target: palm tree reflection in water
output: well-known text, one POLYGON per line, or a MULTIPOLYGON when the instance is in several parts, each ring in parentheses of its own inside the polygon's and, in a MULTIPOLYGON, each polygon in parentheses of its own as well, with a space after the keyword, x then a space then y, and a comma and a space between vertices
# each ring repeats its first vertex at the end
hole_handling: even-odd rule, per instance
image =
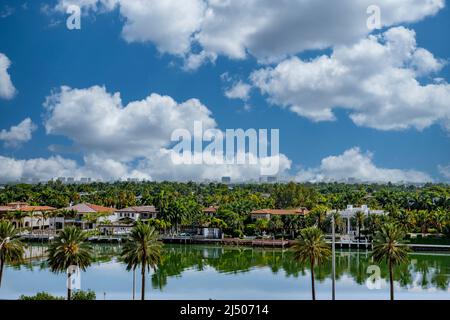
MULTIPOLYGON (((247 273, 259 268, 267 268, 274 274, 283 274, 297 282, 299 277, 309 277, 309 264, 303 265, 295 261, 290 250, 271 249, 267 248, 204 246, 198 245, 164 245, 162 253, 162 260, 155 272, 150 275, 153 289, 164 290, 170 278, 176 277, 189 270, 202 271, 211 268, 217 272, 230 275, 247 273)), ((418 289, 427 290, 435 288, 436 290, 447 291, 450 287, 450 255, 445 254, 411 253, 409 257, 409 263, 397 266, 394 270, 394 280, 403 289, 418 289)), ((380 265, 381 277, 387 290, 389 286, 389 271, 385 263, 378 264, 374 263, 370 256, 370 251, 342 250, 336 249, 336 279, 337 283, 344 278, 349 277, 359 285, 364 286, 371 273, 367 273, 369 265, 380 265)), ((93 264, 117 261, 121 251, 121 247, 117 245, 93 245, 93 264)), ((315 267, 315 278, 319 287, 326 280, 331 280, 331 259, 323 264, 315 267)), ((36 262, 32 264, 16 264, 11 267, 17 269, 48 269, 46 262, 36 262)), ((336 293, 338 300, 340 293, 338 284, 336 293)), ((308 289, 299 285, 299 291, 308 289)), ((318 291, 318 298, 323 299, 329 296, 322 297, 318 291)), ((89 283, 85 283, 85 287, 89 287, 89 283)), ((124 267, 123 272, 127 272, 124 267)))

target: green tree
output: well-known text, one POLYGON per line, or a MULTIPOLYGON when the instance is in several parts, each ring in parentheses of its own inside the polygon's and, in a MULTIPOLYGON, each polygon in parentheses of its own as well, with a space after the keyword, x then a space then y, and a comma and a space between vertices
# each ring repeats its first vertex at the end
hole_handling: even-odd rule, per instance
POLYGON ((152 219, 148 219, 147 224, 155 228, 156 230, 161 231, 165 234, 167 229, 171 227, 171 223, 168 221, 155 218, 150 218, 152 219))
POLYGON ((72 300, 96 300, 96 295, 94 291, 90 290, 85 291, 81 290, 77 290, 79 291, 74 292, 72 296, 72 300))
POLYGON ((43 301, 60 300, 64 300, 64 297, 54 296, 46 292, 38 292, 36 295, 32 296, 21 295, 19 298, 19 300, 30 301, 36 300, 43 301))
POLYGON ((268 227, 271 232, 275 235, 278 232, 284 228, 284 225, 282 220, 280 216, 274 215, 273 215, 269 221, 268 223, 268 227))
POLYGON ((428 229, 429 227, 432 223, 432 218, 429 212, 425 210, 417 210, 414 216, 416 225, 420 230, 420 232, 424 234, 428 233, 428 229))
POLYGON ((138 222, 132 230, 128 240, 124 245, 121 255, 121 259, 127 264, 127 271, 134 270, 139 266, 141 267, 141 299, 145 301, 145 278, 146 270, 150 271, 150 267, 156 270, 156 268, 161 261, 161 250, 162 246, 158 239, 158 234, 153 227, 149 226, 149 225, 138 222))
POLYGON ((357 227, 357 231, 358 239, 360 239, 360 234, 362 226, 363 227, 365 219, 365 215, 364 212, 360 211, 358 211, 355 215, 355 220, 357 227))
POLYGON ((394 301, 394 277, 393 272, 394 266, 406 262, 408 259, 408 248, 400 243, 405 235, 403 231, 393 223, 389 223, 382 226, 375 236, 374 241, 374 246, 372 256, 376 262, 386 261, 388 265, 390 286, 390 299, 394 301))
POLYGON ((21 241, 17 237, 18 232, 11 222, 2 220, 0 222, 0 287, 1 287, 3 271, 5 263, 15 262, 19 262, 22 260, 24 252, 24 246, 21 241))
MULTIPOLYGON (((47 262, 52 272, 67 272, 69 280, 72 275, 69 267, 75 266, 84 271, 88 267, 89 267, 92 261, 92 247, 85 241, 86 237, 82 230, 75 227, 67 227, 62 230, 58 237, 49 245, 47 262)), ((67 292, 67 300, 71 300, 71 289, 68 285, 67 292)))
MULTIPOLYGON (((34 300, 46 301, 53 300, 64 300, 64 297, 54 296, 46 292, 40 292, 33 296, 20 295, 19 300, 31 301, 34 300)), ((71 299, 74 300, 94 300, 96 299, 96 295, 94 291, 89 290, 85 291, 79 290, 73 293, 71 299)))
POLYGON ((226 232, 231 234, 234 236, 241 236, 243 232, 244 227, 243 218, 237 213, 233 211, 223 207, 221 207, 218 211, 218 218, 222 220, 226 223, 227 227, 225 230, 226 232))
POLYGON ((319 229, 323 231, 324 229, 325 223, 329 209, 327 206, 323 205, 317 205, 311 210, 309 214, 311 218, 315 220, 315 224, 319 229))
POLYGON ((261 235, 264 231, 267 231, 269 227, 269 221, 265 219, 259 219, 255 221, 255 227, 261 235))
POLYGON ((299 238, 292 248, 294 256, 294 259, 302 263, 309 262, 310 266, 311 275, 312 293, 312 299, 315 300, 316 299, 315 290, 314 269, 315 265, 319 265, 325 262, 331 255, 331 251, 329 246, 326 242, 323 234, 321 230, 316 227, 310 227, 301 230, 299 238))

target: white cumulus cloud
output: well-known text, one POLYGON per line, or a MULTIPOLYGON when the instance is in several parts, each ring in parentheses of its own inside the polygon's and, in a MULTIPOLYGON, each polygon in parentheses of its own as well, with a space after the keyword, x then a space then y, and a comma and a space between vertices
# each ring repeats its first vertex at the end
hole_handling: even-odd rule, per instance
POLYGON ((124 160, 128 160, 147 156, 160 148, 168 146, 172 132, 176 129, 181 128, 187 129, 193 132, 194 121, 201 121, 205 129, 216 127, 216 123, 212 116, 210 110, 196 99, 191 99, 182 103, 178 103, 169 96, 162 96, 154 93, 139 101, 133 101, 124 106, 120 97, 120 93, 109 94, 104 87, 95 86, 85 89, 75 89, 64 87, 46 98, 45 106, 48 112, 45 126, 48 134, 63 135, 67 137, 86 154, 104 155, 108 158, 124 160))
POLYGON ((351 46, 336 46, 330 56, 324 55, 308 61, 295 57, 283 61, 273 68, 263 68, 254 72, 251 76, 253 84, 268 96, 269 102, 287 108, 301 116, 317 121, 335 120, 333 109, 338 107, 350 110, 350 117, 357 125, 384 130, 398 130, 410 128, 421 130, 435 123, 447 124, 450 118, 450 85, 444 81, 437 83, 421 84, 417 77, 427 75, 442 69, 443 63, 426 50, 417 47, 414 31, 401 27, 395 27, 378 36, 370 36, 351 46))
POLYGON ((187 129, 194 138, 210 129, 218 131, 216 123, 209 109, 196 99, 191 99, 180 104, 170 97, 152 94, 142 100, 123 105, 119 93, 108 93, 105 87, 95 86, 85 89, 77 89, 62 87, 48 96, 44 104, 47 112, 44 124, 48 134, 65 136, 73 142, 73 146, 83 157, 82 163, 58 156, 47 158, 25 159, 17 159, 10 157, 0 157, 0 182, 7 182, 25 179, 47 180, 59 177, 90 177, 94 179, 115 180, 126 178, 133 178, 153 180, 201 181, 205 179, 219 179, 223 176, 230 176, 234 181, 257 180, 264 170, 274 163, 278 163, 279 173, 283 174, 290 169, 291 161, 283 154, 260 158, 247 152, 246 157, 252 157, 255 161, 248 161, 244 164, 226 164, 218 162, 211 164, 177 164, 172 161, 171 148, 174 143, 170 138, 175 129, 187 129), (194 126, 195 121, 202 121, 203 132, 195 133, 194 126))
POLYGON ((4 142, 5 146, 10 147, 16 147, 22 144, 31 140, 33 131, 36 131, 37 127, 30 118, 27 118, 20 123, 19 125, 13 126, 8 130, 4 129, 0 131, 0 140, 4 142))
POLYGON ((377 167, 373 162, 373 154, 369 153, 363 153, 359 148, 354 147, 337 156, 330 156, 322 159, 319 167, 300 170, 296 176, 296 180, 302 182, 306 181, 315 182, 354 181, 366 182, 385 183, 389 182, 396 183, 406 182, 415 183, 432 182, 433 180, 429 175, 423 172, 414 170, 390 169, 377 167))
POLYGON ((11 63, 11 62, 7 56, 2 53, 0 53, 0 98, 6 99, 10 99, 14 97, 16 90, 11 80, 11 78, 8 72, 8 68, 10 67, 11 63))
POLYGON ((249 99, 250 95, 250 91, 252 87, 252 86, 240 80, 239 82, 234 83, 232 87, 228 88, 225 92, 225 96, 230 99, 240 99, 246 101, 249 99))
POLYGON ((60 157, 53 157, 46 159, 42 158, 38 158, 26 160, 18 160, 8 157, 0 156, 0 183, 13 182, 22 179, 48 180, 60 176, 73 176, 78 170, 76 161, 64 159, 60 157))
MULTIPOLYGON (((182 164, 174 164, 171 159, 171 150, 163 149, 149 158, 141 162, 139 166, 139 170, 147 171, 152 173, 152 177, 157 180, 194 181, 202 181, 206 179, 219 181, 221 177, 226 176, 231 177, 232 181, 237 182, 243 182, 251 180, 258 180, 261 175, 262 168, 267 168, 272 164, 278 163, 278 174, 285 174, 291 167, 291 161, 283 154, 259 158, 249 153, 244 154, 246 158, 253 158, 254 162, 247 161, 246 163, 240 164, 235 163, 233 164, 194 164, 190 165, 182 164)), ((218 156, 216 160, 221 160, 218 156)))
MULTIPOLYGON (((70 4, 78 4, 89 10, 96 12, 107 9, 112 10, 117 5, 124 20, 122 35, 127 42, 152 42, 160 51, 172 54, 189 56, 196 44, 209 55, 222 55, 235 59, 244 59, 250 54, 262 62, 272 61, 310 49, 320 49, 354 43, 371 32, 367 27, 366 22, 369 17, 366 9, 375 3, 371 0, 343 0, 339 1, 319 0, 284 0, 280 1, 266 0, 186 0, 182 1, 172 0, 59 0, 57 7, 61 12, 70 4)), ((381 9, 381 23, 384 28, 402 23, 412 23, 435 14, 445 6, 444 0, 432 0, 428 1, 408 0, 393 1, 389 0, 380 0, 376 3, 381 9)))
POLYGON ((0 156, 0 183, 15 182, 20 180, 31 181, 48 181, 55 178, 62 177, 72 177, 78 179, 85 177, 89 177, 93 179, 107 180, 118 180, 125 178, 152 179, 149 174, 131 168, 126 164, 111 159, 101 158, 90 156, 84 158, 84 165, 79 165, 76 161, 59 156, 55 156, 47 158, 37 158, 21 160, 9 157, 0 156))
MULTIPOLYGON (((76 161, 58 156, 47 158, 38 158, 22 160, 9 157, 0 156, 0 183, 15 182, 23 179, 32 180, 47 181, 59 177, 73 177, 77 179, 88 177, 105 181, 118 180, 129 178, 133 178, 149 180, 189 181, 218 180, 224 176, 230 176, 234 182, 243 182, 251 180, 257 180, 261 175, 261 167, 267 168, 272 163, 279 162, 279 174, 284 174, 291 168, 291 161, 283 154, 276 156, 259 158, 255 164, 248 163, 242 164, 173 164, 170 149, 162 149, 145 158, 131 162, 123 161, 107 158, 93 154, 84 157, 83 164, 79 165, 76 161)), ((247 153, 246 157, 253 157, 247 153)))

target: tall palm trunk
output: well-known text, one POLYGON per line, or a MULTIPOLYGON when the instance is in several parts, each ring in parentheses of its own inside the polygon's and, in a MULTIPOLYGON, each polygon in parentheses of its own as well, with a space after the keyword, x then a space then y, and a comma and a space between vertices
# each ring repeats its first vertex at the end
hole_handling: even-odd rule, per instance
POLYGON ((135 299, 135 291, 136 275, 136 271, 134 268, 133 273, 133 293, 132 295, 134 301, 135 299))
POLYGON ((311 267, 311 275, 312 293, 312 300, 316 300, 315 289, 315 281, 314 266, 315 262, 314 258, 311 257, 310 261, 311 267))
POLYGON ((70 301, 71 299, 71 282, 70 284, 71 278, 71 273, 68 273, 68 277, 67 290, 67 300, 70 301))
POLYGON ((393 301, 394 299, 394 288, 393 271, 391 259, 389 259, 388 267, 389 267, 390 285, 390 300, 393 301))
POLYGON ((145 265, 143 262, 141 268, 142 268, 141 273, 142 280, 140 281, 142 282, 141 289, 141 299, 142 301, 145 300, 145 265))
POLYGON ((0 258, 0 288, 2 283, 2 278, 4 266, 4 260, 0 258))

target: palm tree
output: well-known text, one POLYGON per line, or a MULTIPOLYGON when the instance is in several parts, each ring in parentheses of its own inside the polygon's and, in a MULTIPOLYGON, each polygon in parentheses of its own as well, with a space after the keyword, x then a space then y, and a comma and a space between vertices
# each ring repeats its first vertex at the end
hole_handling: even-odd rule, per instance
MULTIPOLYGON (((41 226, 42 230, 42 233, 44 233, 45 226, 45 222, 48 221, 49 223, 49 218, 51 217, 51 213, 48 211, 42 211, 41 214, 42 222, 41 226)), ((48 227, 49 229, 49 226, 48 227)))
MULTIPOLYGON (((85 243, 86 238, 85 234, 79 229, 75 227, 67 227, 61 231, 61 232, 54 242, 50 244, 48 251, 48 257, 47 261, 52 272, 68 272, 68 276, 69 282, 72 275, 69 269, 72 266, 76 266, 84 271, 92 263, 92 248, 86 241, 85 243)), ((67 293, 67 300, 71 300, 71 288, 68 284, 67 293)))
POLYGON ((25 212, 18 210, 16 212, 15 210, 15 215, 18 221, 18 224, 19 228, 17 229, 21 229, 22 232, 25 227, 25 218, 30 216, 30 214, 29 212, 25 212))
POLYGON ((141 266, 141 275, 142 279, 141 290, 141 300, 145 300, 145 278, 146 268, 149 272, 151 267, 155 271, 157 266, 161 261, 161 250, 162 246, 158 239, 158 232, 152 227, 139 221, 131 232, 128 240, 124 245, 121 256, 122 260, 127 264, 127 271, 134 270, 139 266, 141 266))
POLYGON ((416 225, 420 228, 420 232, 423 234, 424 234, 428 233, 428 229, 430 224, 431 218, 429 212, 428 212, 425 210, 418 210, 417 212, 416 210, 415 217, 416 225))
POLYGON ((358 211, 355 215, 356 225, 357 223, 358 235, 358 242, 360 239, 360 235, 361 227, 363 226, 365 218, 364 212, 360 211, 358 211))
POLYGON ((12 223, 8 221, 2 220, 0 223, 0 287, 1 287, 4 264, 8 262, 14 262, 21 261, 23 257, 24 251, 24 246, 20 240, 16 237, 18 232, 12 223))
POLYGON ((442 233, 445 225, 447 223, 448 219, 446 214, 443 209, 438 209, 438 210, 431 212, 432 216, 432 222, 434 227, 436 228, 437 232, 442 233))
POLYGON ((310 227, 301 230, 299 238, 297 242, 293 247, 294 259, 302 263, 309 261, 310 265, 311 272, 312 292, 312 299, 315 300, 314 266, 322 264, 325 261, 331 256, 331 252, 330 248, 326 242, 323 234, 321 230, 316 227, 310 227))
POLYGON ((331 227, 332 219, 334 216, 335 228, 335 232, 340 233, 344 232, 346 229, 345 222, 342 217, 340 213, 335 210, 333 210, 327 217, 327 228, 329 228, 330 232, 332 231, 331 227))
POLYGON ((282 220, 281 220, 280 216, 272 216, 268 223, 268 229, 272 231, 274 238, 276 235, 276 233, 283 229, 284 225, 282 220))
POLYGON ((329 209, 327 206, 323 205, 318 205, 311 210, 310 215, 312 218, 313 216, 315 220, 315 224, 319 229, 323 230, 325 221, 327 216, 327 211, 328 213, 329 209))
POLYGON ((372 256, 376 262, 380 262, 386 260, 388 264, 390 281, 390 299, 394 301, 393 267, 407 261, 408 259, 408 248, 399 242, 404 238, 405 234, 396 224, 388 223, 381 227, 379 231, 376 234, 374 240, 374 246, 372 256))
POLYGON ((261 233, 265 231, 269 228, 269 221, 265 219, 258 219, 255 224, 256 229, 261 233))

